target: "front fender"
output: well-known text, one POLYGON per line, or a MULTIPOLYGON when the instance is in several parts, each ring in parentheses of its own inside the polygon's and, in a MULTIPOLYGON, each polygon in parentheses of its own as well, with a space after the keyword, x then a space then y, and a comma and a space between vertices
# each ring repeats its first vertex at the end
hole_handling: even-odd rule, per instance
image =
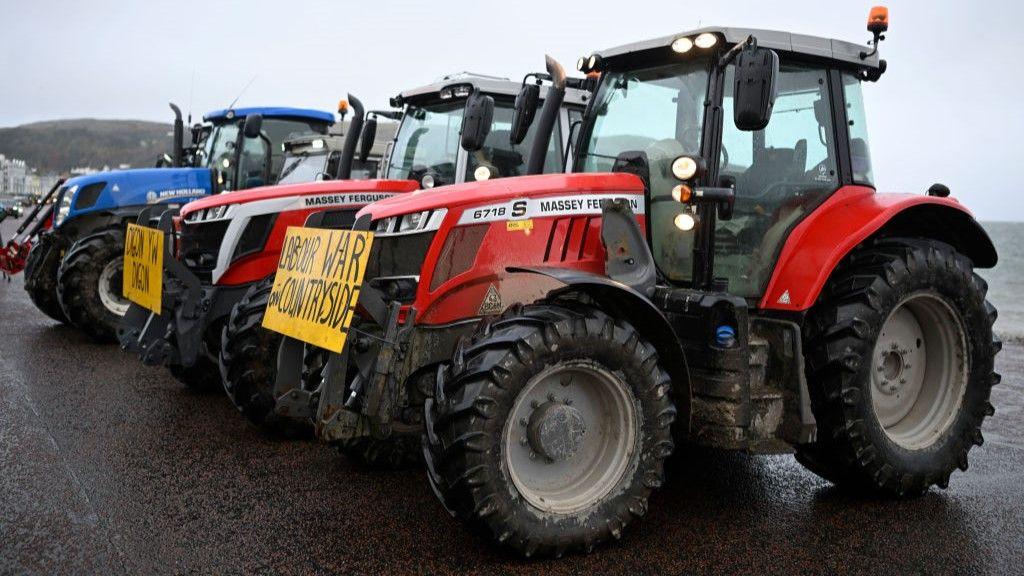
POLYGON ((661 360, 673 383, 673 393, 679 420, 685 426, 684 430, 689 430, 691 407, 691 386, 684 351, 670 323, 655 304, 641 293, 621 283, 604 276, 579 270, 549 267, 509 267, 507 272, 531 273, 541 275, 558 281, 565 286, 551 292, 551 297, 573 293, 585 294, 597 302, 602 309, 619 318, 627 319, 634 328, 655 347, 661 360))
POLYGON ((987 268, 996 265, 997 253, 988 235, 967 209, 954 199, 922 195, 879 193, 868 187, 849 186, 839 190, 821 206, 795 227, 782 248, 774 270, 759 306, 763 309, 803 312, 815 303, 832 272, 853 249, 870 238, 884 236, 907 236, 931 238, 950 244, 971 259, 976 267, 987 268))

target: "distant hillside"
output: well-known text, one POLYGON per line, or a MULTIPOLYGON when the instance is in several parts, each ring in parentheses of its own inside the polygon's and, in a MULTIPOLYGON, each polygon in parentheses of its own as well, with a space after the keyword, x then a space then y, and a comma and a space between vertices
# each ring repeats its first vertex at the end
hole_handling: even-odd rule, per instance
POLYGON ((40 122, 9 128, 0 128, 0 153, 25 160, 29 166, 37 168, 42 172, 65 172, 74 167, 85 166, 101 168, 105 165, 114 168, 121 164, 129 164, 135 167, 149 167, 154 165, 158 156, 171 148, 170 124, 143 121, 123 120, 72 119, 40 122))

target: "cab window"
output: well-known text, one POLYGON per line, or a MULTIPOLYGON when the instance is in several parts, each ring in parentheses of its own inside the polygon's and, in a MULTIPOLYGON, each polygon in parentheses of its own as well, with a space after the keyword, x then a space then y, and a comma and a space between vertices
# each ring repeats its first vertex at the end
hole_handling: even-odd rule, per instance
MULTIPOLYGON (((468 153, 466 181, 476 181, 476 169, 484 165, 488 170, 487 178, 494 178, 525 175, 529 154, 536 134, 538 122, 533 122, 522 142, 516 145, 511 144, 511 129, 514 112, 509 103, 497 103, 494 110, 491 129, 486 138, 483 146, 480 150, 468 153)), ((543 172, 561 171, 560 127, 556 126, 549 142, 543 172)))
POLYGON ((825 68, 784 64, 777 79, 778 92, 770 124, 762 131, 746 132, 738 130, 733 123, 733 67, 727 68, 723 106, 724 120, 719 173, 724 182, 735 182, 736 199, 734 215, 730 221, 717 221, 716 237, 715 275, 729 279, 729 292, 746 297, 756 297, 761 294, 774 266, 777 255, 792 228, 839 186, 831 102, 825 68))
POLYGON ((846 72, 842 75, 848 129, 853 181, 858 184, 873 186, 874 182, 869 147, 865 110, 860 80, 854 74, 846 72))

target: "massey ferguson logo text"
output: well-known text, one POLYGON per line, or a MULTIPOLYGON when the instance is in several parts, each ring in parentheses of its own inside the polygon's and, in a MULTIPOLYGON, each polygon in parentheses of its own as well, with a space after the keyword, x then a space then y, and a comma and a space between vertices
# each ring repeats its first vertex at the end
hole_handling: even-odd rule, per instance
POLYGON ((459 224, 487 222, 514 219, 539 218, 557 216, 600 214, 602 210, 601 204, 603 200, 622 199, 627 200, 634 214, 644 214, 643 196, 639 194, 611 194, 596 194, 565 196, 535 199, 518 199, 502 203, 483 206, 465 210, 459 220, 459 224))
POLYGON ((334 205, 361 204, 369 204, 384 199, 388 198, 394 195, 389 193, 347 193, 345 194, 335 194, 305 197, 303 203, 305 207, 316 207, 334 205))

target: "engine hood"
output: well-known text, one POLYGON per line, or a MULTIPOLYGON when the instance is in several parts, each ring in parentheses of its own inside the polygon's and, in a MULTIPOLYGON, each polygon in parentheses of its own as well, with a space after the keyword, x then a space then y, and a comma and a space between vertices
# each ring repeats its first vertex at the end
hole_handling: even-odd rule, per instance
POLYGON ((441 208, 451 209, 471 205, 490 203, 522 197, 533 197, 553 195, 567 195, 599 192, 620 192, 643 193, 643 184, 639 177, 625 173, 574 173, 539 175, 507 178, 451 185, 436 189, 422 190, 376 202, 362 209, 357 216, 370 214, 373 220, 441 208))
MULTIPOLYGON (((352 195, 386 193, 407 193, 418 189, 418 183, 411 180, 336 180, 263 187, 211 196, 191 202, 182 208, 181 213, 183 217, 190 213, 205 209, 227 205, 246 204, 261 201, 302 196, 341 195, 352 195)), ((338 202, 344 204, 368 203, 355 197, 351 202, 338 202)))
POLYGON ((185 203, 210 194, 212 189, 211 172, 205 168, 155 168, 109 171, 80 176, 68 180, 64 187, 69 197, 63 198, 64 204, 69 207, 65 220, 87 213, 160 203, 185 203))

